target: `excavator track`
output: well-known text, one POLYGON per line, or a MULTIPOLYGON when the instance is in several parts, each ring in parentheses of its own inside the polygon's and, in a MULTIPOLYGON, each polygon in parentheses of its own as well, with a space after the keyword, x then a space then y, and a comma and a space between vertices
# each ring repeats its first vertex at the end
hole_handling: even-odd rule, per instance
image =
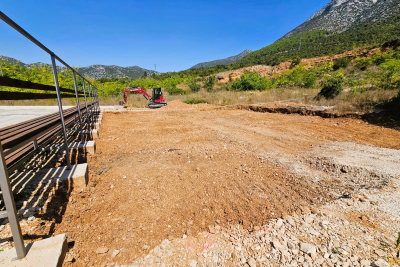
POLYGON ((144 107, 154 109, 163 107, 167 105, 167 103, 149 103, 149 105, 144 107))

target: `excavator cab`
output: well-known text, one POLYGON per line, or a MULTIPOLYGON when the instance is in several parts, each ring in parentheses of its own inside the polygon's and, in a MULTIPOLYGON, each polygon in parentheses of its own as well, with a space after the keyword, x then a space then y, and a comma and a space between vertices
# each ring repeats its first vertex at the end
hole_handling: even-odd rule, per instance
POLYGON ((163 102, 164 98, 163 100, 163 96, 162 89, 160 88, 153 88, 152 101, 156 103, 157 102, 163 102))

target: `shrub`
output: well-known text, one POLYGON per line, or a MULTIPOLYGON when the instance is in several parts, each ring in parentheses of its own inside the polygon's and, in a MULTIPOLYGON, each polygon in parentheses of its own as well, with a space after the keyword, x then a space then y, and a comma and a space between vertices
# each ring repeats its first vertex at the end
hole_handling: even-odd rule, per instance
POLYGON ((342 73, 334 73, 333 75, 324 79, 322 83, 322 88, 318 95, 317 94, 317 99, 319 99, 323 97, 327 99, 332 99, 338 96, 343 91, 343 87, 344 77, 342 73))
POLYGON ((381 86, 385 89, 400 89, 400 59, 392 59, 380 65, 379 72, 380 87, 381 86))
POLYGON ((208 101, 204 99, 200 99, 192 98, 193 99, 186 100, 185 103, 188 104, 195 104, 204 103, 208 103, 208 101))
POLYGON ((370 59, 364 59, 362 58, 358 60, 358 65, 357 63, 356 68, 361 69, 359 70, 365 71, 368 67, 372 65, 372 60, 370 59))
POLYGON ((303 79, 304 83, 304 87, 308 89, 315 88, 316 86, 317 77, 315 72, 313 71, 309 71, 304 75, 303 79))
POLYGON ((232 90, 241 91, 257 90, 260 91, 270 89, 272 88, 272 81, 265 77, 260 77, 258 73, 256 72, 250 72, 246 71, 240 78, 235 80, 232 85, 232 90))
POLYGON ((204 88, 208 91, 206 92, 212 92, 213 90, 213 89, 215 82, 215 76, 209 76, 206 80, 204 84, 204 88))
POLYGON ((196 82, 193 81, 193 82, 189 84, 189 88, 190 88, 192 92, 198 92, 200 90, 201 86, 201 85, 196 83, 196 82))
POLYGON ((291 68, 293 68, 297 66, 301 63, 301 58, 299 57, 297 57, 292 60, 291 68))
POLYGON ((185 95, 186 93, 186 91, 178 88, 169 88, 171 89, 166 89, 166 90, 169 94, 170 95, 185 95))
POLYGON ((340 58, 335 60, 334 61, 333 69, 336 70, 340 69, 341 68, 347 68, 350 63, 351 63, 352 59, 351 57, 342 57, 344 58, 340 58))

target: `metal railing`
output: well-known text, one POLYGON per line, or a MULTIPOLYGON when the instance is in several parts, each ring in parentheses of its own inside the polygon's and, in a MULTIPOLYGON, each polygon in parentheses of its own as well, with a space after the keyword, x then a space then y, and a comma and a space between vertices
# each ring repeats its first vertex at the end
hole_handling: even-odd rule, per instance
MULTIPOLYGON (((100 111, 98 92, 97 88, 88 80, 80 74, 54 53, 7 16, 2 12, 0 10, 0 18, 6 23, 50 55, 54 79, 56 95, 61 123, 61 130, 64 141, 64 148, 66 152, 67 165, 67 169, 71 169, 71 166, 67 136, 66 125, 64 118, 64 111, 62 105, 62 97, 61 93, 62 89, 59 85, 57 70, 56 60, 72 71, 73 75, 75 96, 77 104, 77 108, 79 129, 81 137, 81 141, 84 142, 83 131, 83 121, 81 111, 81 107, 79 103, 79 98, 82 94, 78 92, 78 88, 77 84, 76 75, 82 78, 83 87, 83 96, 85 100, 86 116, 86 120, 93 121, 94 117, 94 114, 98 114, 100 111), (86 83, 87 87, 88 99, 86 93, 86 83)), ((26 257, 26 251, 23 240, 20 225, 18 219, 16 207, 14 200, 5 158, 5 154, 1 142, 0 143, 0 184, 5 205, 17 254, 17 260, 26 257)), ((37 135, 36 138, 25 140, 28 142, 33 142, 33 148, 37 150, 37 135)), ((49 127, 43 134, 53 129, 53 127, 49 127)))

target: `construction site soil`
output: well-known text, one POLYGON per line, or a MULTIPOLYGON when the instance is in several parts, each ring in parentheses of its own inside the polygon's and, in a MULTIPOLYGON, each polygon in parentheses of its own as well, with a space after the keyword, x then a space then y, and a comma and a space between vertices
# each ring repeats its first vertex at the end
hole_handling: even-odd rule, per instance
POLYGON ((166 239, 172 240, 183 236, 196 237, 200 232, 211 231, 212 227, 237 227, 251 232, 273 219, 301 215, 310 210, 355 193, 363 189, 382 189, 400 172, 399 166, 400 132, 393 129, 372 125, 360 119, 350 118, 324 118, 316 116, 256 112, 239 107, 221 107, 205 104, 187 105, 179 101, 171 101, 166 107, 154 110, 144 109, 126 109, 122 111, 104 112, 100 138, 96 140, 97 152, 91 159, 89 184, 85 189, 69 191, 59 189, 53 212, 49 210, 42 219, 56 217, 49 231, 53 234, 66 233, 70 248, 65 261, 65 266, 100 266, 112 262, 128 265, 147 254, 166 239), (113 250, 118 250, 117 257, 110 258, 113 250), (63 207, 55 211, 57 204, 63 207))

